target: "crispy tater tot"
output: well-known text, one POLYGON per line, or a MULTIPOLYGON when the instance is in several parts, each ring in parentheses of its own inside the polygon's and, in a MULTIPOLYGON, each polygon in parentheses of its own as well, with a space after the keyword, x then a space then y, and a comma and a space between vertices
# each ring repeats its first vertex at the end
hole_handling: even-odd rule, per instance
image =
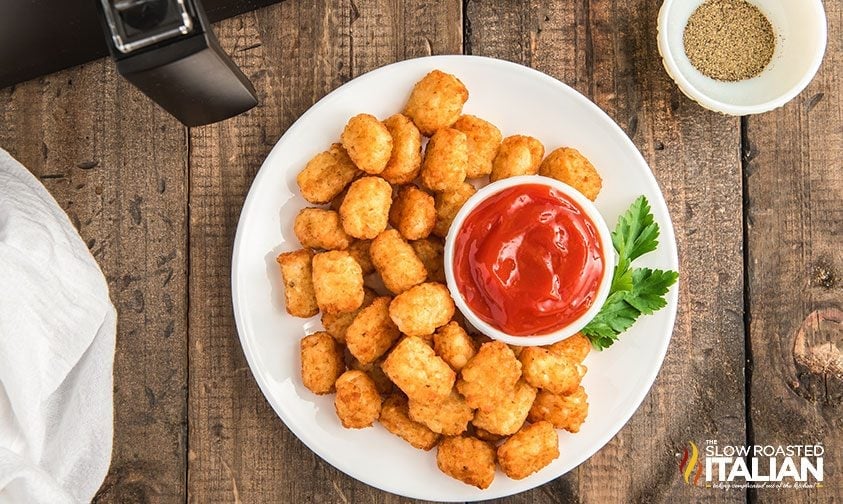
POLYGON ((446 279, 444 269, 444 244, 441 239, 432 236, 425 239, 415 240, 410 243, 417 255, 424 265, 428 273, 427 281, 445 283, 446 279))
POLYGON ((395 389, 394 385, 390 379, 386 376, 381 367, 379 362, 375 362, 365 365, 356 359, 352 357, 351 358, 347 368, 363 371, 371 378, 380 394, 383 395, 391 394, 395 389))
POLYGON ((453 190, 438 193, 434 196, 436 215, 436 222, 432 233, 440 237, 445 238, 456 215, 460 209, 471 196, 476 193, 476 189, 472 184, 465 182, 453 190))
POLYGON ((351 184, 340 208, 339 212, 343 228, 347 234, 359 239, 371 239, 387 228, 390 205, 392 201, 392 189, 388 182, 379 177, 368 176, 358 179, 351 184))
POLYGON ((499 129, 491 123, 472 115, 462 115, 452 127, 465 133, 467 137, 468 155, 468 163, 466 173, 467 178, 476 178, 489 175, 492 169, 492 164, 502 140, 502 135, 499 129))
POLYGON ((401 332, 410 336, 423 336, 432 334, 439 327, 448 323, 454 314, 455 308, 454 303, 446 286, 438 283, 428 282, 415 286, 396 296, 390 304, 389 313, 401 332))
POLYGON ((307 318, 315 315, 319 312, 312 279, 312 261, 313 253, 309 250, 303 249, 295 251, 283 253, 277 256, 276 260, 279 265, 284 285, 285 303, 287 312, 291 315, 298 317, 307 318))
POLYGON ((456 322, 452 321, 437 330, 434 336, 434 348, 437 354, 441 357, 456 371, 460 371, 476 352, 473 340, 468 335, 464 329, 456 322))
POLYGON ((524 379, 533 386, 560 395, 565 395, 574 391, 579 384, 584 372, 584 367, 570 360, 566 357, 555 354, 546 349, 538 347, 525 347, 519 357, 522 367, 524 379))
POLYGON ((495 476, 495 449, 489 444, 476 438, 458 436, 445 438, 439 445, 437 455, 437 465, 442 472, 469 485, 482 489, 489 488, 495 476))
POLYGON ((343 229, 340 223, 339 214, 335 211, 316 208, 305 208, 300 211, 295 220, 294 227, 294 232, 302 246, 309 248, 336 250, 346 249, 350 243, 350 238, 343 229))
POLYGON ((478 410, 472 423, 477 427, 497 435, 511 435, 518 431, 526 420, 531 407, 536 397, 537 390, 523 380, 518 380, 510 397, 489 411, 478 410))
POLYGON ((350 158, 359 169, 370 174, 379 174, 384 170, 391 156, 393 145, 393 140, 386 126, 371 114, 358 114, 349 120, 341 135, 342 146, 346 149, 350 158))
POLYGON ((374 291, 368 288, 364 287, 364 299, 361 307, 356 310, 348 312, 332 313, 323 313, 321 317, 322 324, 325 330, 340 343, 345 343, 345 335, 347 330, 360 310, 369 305, 374 300, 377 295, 374 291))
POLYGON ((318 332, 303 338, 300 343, 302 381, 306 388, 317 394, 326 394, 333 391, 335 382, 345 370, 342 347, 326 332, 318 332))
POLYGON ((551 422, 539 421, 523 428, 504 442, 497 450, 497 457, 502 469, 506 475, 513 479, 522 479, 546 466, 559 456, 558 441, 558 435, 551 422))
POLYGON ((405 184, 411 182, 418 176, 421 166, 421 134, 413 122, 407 117, 401 114, 395 114, 383 122, 391 135, 393 140, 392 154, 385 168, 380 174, 383 178, 392 184, 405 184))
POLYGON ((592 346, 588 338, 583 333, 579 332, 572 336, 546 347, 550 352, 567 358, 574 363, 582 363, 590 351, 592 346))
POLYGON ((440 435, 434 432, 422 423, 412 420, 409 416, 407 399, 401 393, 395 393, 388 397, 382 405, 379 421, 387 430, 406 441, 415 448, 427 451, 433 448, 439 441, 440 435))
POLYGON ((551 422, 555 428, 561 428, 573 433, 578 432, 588 413, 587 395, 583 387, 579 386, 572 394, 565 396, 559 396, 545 390, 539 391, 529 413, 528 419, 532 422, 537 422, 543 420, 551 422))
POLYGON ((491 411, 510 397, 521 374, 521 364, 507 345, 498 341, 492 341, 482 345, 476 355, 470 359, 461 371, 457 386, 458 391, 463 394, 471 407, 487 411, 491 411))
POLYGON ((538 140, 530 136, 516 135, 505 138, 502 142, 494 159, 490 178, 491 182, 519 175, 534 175, 538 173, 540 164, 544 154, 544 145, 538 140))
POLYGON ((326 313, 334 313, 354 311, 362 305, 364 294, 362 271, 359 265, 347 251, 329 251, 314 255, 312 263, 313 273, 313 285, 317 303, 320 309, 326 313))
POLYGON ((343 190, 355 177, 361 173, 354 164, 340 143, 336 143, 327 151, 321 153, 314 157, 297 176, 297 183, 304 198, 311 203, 318 204, 328 203, 343 191, 343 190))
POLYGON ((365 365, 372 363, 385 353, 400 336, 398 328, 389 317, 388 308, 391 297, 378 297, 367 307, 360 311, 346 331, 346 345, 353 356, 365 365))
POLYGON ((455 372, 420 338, 411 336, 401 340, 389 354, 382 365, 382 369, 386 374, 410 399, 425 403, 441 402, 449 396, 455 380, 455 372))
POLYGON ((409 399, 409 412, 410 418, 425 425, 433 431, 440 434, 451 436, 463 433, 474 416, 474 412, 467 404, 464 399, 455 389, 443 400, 438 402, 430 403, 409 399))
POLYGON ((363 428, 371 426, 379 416, 382 403, 382 399, 372 379, 364 372, 357 370, 350 370, 342 374, 337 380, 335 385, 336 389, 335 404, 336 413, 345 428, 363 428))
POLYGON ((414 286, 424 282, 427 277, 427 272, 422 262, 416 255, 413 249, 401 236, 396 229, 388 229, 379 234, 372 242, 370 249, 372 261, 381 277, 385 287, 395 294, 399 294, 414 286))
POLYGON ((422 184, 430 190, 438 192, 457 189, 465 180, 468 161, 468 148, 466 135, 462 132, 452 128, 444 128, 437 131, 431 138, 427 145, 420 175, 422 184))
POLYGON ((439 129, 451 126, 459 118, 464 104, 467 100, 469 95, 468 91, 461 81, 454 76, 437 70, 433 70, 415 84, 407 103, 404 112, 425 136, 431 136, 439 129))
POLYGON ((587 158, 574 148, 563 147, 555 150, 548 155, 539 168, 539 174, 548 177, 561 181, 575 188, 589 199, 594 201, 602 188, 602 179, 596 169, 587 158))
POLYGON ((436 221, 436 211, 433 197, 424 191, 412 185, 407 185, 399 189, 390 209, 389 223, 398 230, 406 240, 415 240, 425 238, 431 233, 436 221))
POLYGON ((349 246, 347 250, 350 254, 358 263, 361 267, 362 273, 365 276, 374 272, 375 268, 371 260, 369 249, 370 251, 371 240, 354 240, 349 246))

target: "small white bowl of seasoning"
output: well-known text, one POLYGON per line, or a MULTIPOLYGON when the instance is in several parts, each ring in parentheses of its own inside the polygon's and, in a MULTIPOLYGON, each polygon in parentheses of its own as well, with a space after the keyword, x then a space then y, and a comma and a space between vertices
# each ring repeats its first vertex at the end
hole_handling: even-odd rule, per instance
POLYGON ((447 285, 457 307, 471 325, 487 336, 511 345, 524 346, 549 345, 575 334, 597 315, 609 294, 615 265, 615 256, 610 232, 603 218, 592 202, 572 187, 557 180, 537 175, 525 175, 498 180, 480 189, 465 202, 453 221, 446 240, 444 257, 447 285))
POLYGON ((821 0, 664 0, 658 19, 658 46, 666 71, 684 94, 706 108, 730 115, 746 115, 766 112, 782 106, 800 93, 810 82, 819 68, 826 48, 827 34, 826 16, 821 0))

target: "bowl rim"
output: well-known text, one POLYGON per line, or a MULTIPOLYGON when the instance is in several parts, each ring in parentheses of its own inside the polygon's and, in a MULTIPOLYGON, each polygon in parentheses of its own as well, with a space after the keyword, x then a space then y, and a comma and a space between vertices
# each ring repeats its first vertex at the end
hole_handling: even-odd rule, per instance
POLYGON ((476 191, 462 206, 453 220, 445 240, 444 257, 446 284, 458 309, 474 327, 490 338, 512 345, 521 346, 539 346, 553 344, 576 334, 596 316, 608 297, 612 282, 615 263, 615 254, 609 229, 603 217, 592 201, 587 198, 575 188, 558 180, 540 175, 521 175, 494 181, 476 191), (454 273, 454 257, 456 237, 469 214, 481 203, 504 190, 521 185, 543 185, 559 191, 579 206, 595 225, 598 238, 603 249, 604 269, 594 302, 588 310, 568 325, 547 334, 523 336, 509 334, 483 320, 468 306, 457 285, 454 273))
MULTIPOLYGON (((756 105, 738 105, 722 102, 704 93, 691 83, 680 70, 675 61, 673 45, 669 44, 667 34, 670 27, 666 21, 675 0, 664 0, 659 12, 657 23, 657 46, 664 66, 668 74, 684 94, 705 108, 729 115, 737 116, 763 113, 781 107, 790 101, 803 91, 813 79, 822 64, 827 45, 827 19, 822 0, 804 0, 800 1, 800 7, 811 8, 813 13, 820 22, 821 29, 816 31, 816 36, 820 38, 817 51, 812 55, 810 64, 800 80, 775 98, 756 105)), ((692 0, 696 3, 702 4, 707 0, 692 0)), ((747 0, 754 4, 753 0, 747 0)))

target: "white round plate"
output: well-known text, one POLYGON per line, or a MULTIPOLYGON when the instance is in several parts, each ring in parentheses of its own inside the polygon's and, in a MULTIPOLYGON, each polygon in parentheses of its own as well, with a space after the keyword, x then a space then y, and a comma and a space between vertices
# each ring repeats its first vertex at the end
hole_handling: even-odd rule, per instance
POLYGON ((595 204, 611 227, 637 196, 646 194, 661 230, 660 247, 638 261, 645 266, 678 269, 677 248, 667 208, 652 171, 628 137, 603 111, 575 90, 538 71, 512 63, 474 56, 434 56, 396 63, 358 77, 323 98, 290 127, 268 155, 252 185, 241 214, 233 251, 232 290, 235 318, 245 355, 259 386, 280 418, 313 451, 344 473, 379 489, 413 498, 441 501, 470 501, 507 496, 539 486, 575 468, 607 443, 623 426, 641 403, 657 375, 672 333, 677 306, 677 287, 671 288, 666 309, 641 319, 613 346, 604 352, 592 351, 585 363, 589 369, 582 383, 589 395, 590 413, 578 434, 559 431, 561 456, 539 472, 522 480, 511 480, 499 471, 491 487, 482 491, 446 476, 436 466, 435 451, 418 451, 376 423, 371 429, 345 430, 335 415, 332 396, 315 396, 303 386, 300 376, 299 339, 321 328, 318 317, 306 320, 289 316, 285 310, 282 284, 275 260, 276 254, 300 248, 292 229, 295 214, 306 205, 295 183, 296 175, 312 157, 336 142, 349 117, 365 111, 383 119, 401 110, 414 84, 433 68, 457 75, 471 92, 464 111, 494 122, 504 135, 525 134, 541 139, 548 151, 560 146, 574 146, 591 160, 603 177, 604 186, 595 204))

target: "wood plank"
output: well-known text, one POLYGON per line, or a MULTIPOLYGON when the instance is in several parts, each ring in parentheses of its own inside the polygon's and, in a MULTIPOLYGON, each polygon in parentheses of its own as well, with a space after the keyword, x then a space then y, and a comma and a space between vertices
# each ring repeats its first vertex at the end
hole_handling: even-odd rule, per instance
POLYGON ((569 2, 534 1, 529 3, 471 0, 467 8, 470 52, 511 60, 537 68, 569 84, 590 97, 625 129, 649 162, 667 198, 680 248, 680 309, 668 355, 652 391, 628 424, 607 446, 578 469, 534 491, 519 495, 505 502, 623 502, 744 501, 744 494, 687 487, 680 479, 676 455, 691 439, 699 444, 708 438, 741 445, 744 440, 744 408, 741 233, 742 229, 739 120, 706 111, 683 96, 663 71, 657 52, 655 26, 658 6, 655 2, 600 0, 569 2))
POLYGON ((813 490, 758 490, 751 501, 843 502, 843 483, 840 478, 843 461, 843 282, 843 118, 841 71, 843 67, 843 7, 840 2, 826 2, 829 36, 823 67, 808 88, 784 108, 746 119, 746 172, 749 303, 752 372, 750 398, 752 442, 762 445, 823 443, 825 451, 824 460, 825 488, 813 490))
POLYGON ((228 121, 190 131, 190 247, 190 417, 188 493, 190 502, 359 502, 364 501, 395 502, 399 500, 345 476, 312 453, 283 425, 263 398, 242 355, 231 312, 230 279, 231 247, 239 212, 251 180, 272 146, 288 126, 320 97, 344 82, 372 68, 404 58, 442 52, 458 52, 461 47, 460 3, 452 0, 447 2, 372 2, 288 0, 283 3, 221 23, 216 27, 222 45, 251 79, 259 93, 261 103, 256 109, 228 121))
POLYGON ((114 445, 111 470, 96 500, 104 502, 183 501, 185 488, 186 411, 186 147, 186 129, 116 75, 111 61, 101 60, 0 91, 0 144, 41 179, 74 223, 108 278, 111 296, 118 312, 118 331, 114 370, 114 445))

